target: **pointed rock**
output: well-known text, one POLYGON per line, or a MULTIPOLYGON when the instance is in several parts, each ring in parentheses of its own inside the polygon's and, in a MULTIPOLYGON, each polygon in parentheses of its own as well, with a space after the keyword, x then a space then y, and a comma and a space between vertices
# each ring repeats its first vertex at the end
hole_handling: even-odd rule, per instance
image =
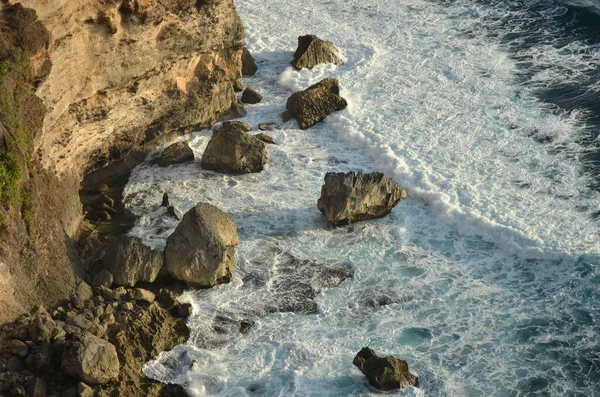
POLYGON ((306 129, 316 124, 332 113, 347 108, 347 101, 339 95, 339 84, 338 80, 331 78, 327 78, 303 91, 298 91, 291 95, 286 104, 286 107, 290 114, 298 120, 301 129, 306 129))
POLYGON ((418 386, 418 378, 410 372, 406 361, 398 359, 392 356, 387 356, 383 358, 379 358, 373 350, 365 346, 354 358, 353 363, 356 366, 366 375, 371 385, 379 389, 386 391, 400 388, 403 389, 409 386, 418 386))
POLYGON ((315 35, 298 36, 298 47, 294 54, 294 59, 291 64, 297 69, 301 69, 306 68, 311 69, 319 64, 327 64, 329 63, 337 65, 343 64, 343 60, 341 58, 338 50, 333 43, 319 38, 315 35))
POLYGON ((244 47, 242 55, 242 74, 246 76, 252 76, 256 73, 257 69, 258 69, 254 59, 248 50, 244 47))

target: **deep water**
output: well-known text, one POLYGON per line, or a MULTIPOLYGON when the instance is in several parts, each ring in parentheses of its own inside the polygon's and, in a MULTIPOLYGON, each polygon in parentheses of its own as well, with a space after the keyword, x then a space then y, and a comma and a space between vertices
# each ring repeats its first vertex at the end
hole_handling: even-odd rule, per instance
POLYGON ((278 122, 282 128, 269 132, 279 145, 269 147, 268 167, 260 174, 233 176, 202 170, 199 161, 212 132, 200 131, 188 136, 197 161, 164 169, 147 162, 136 168, 125 191, 125 204, 141 218, 131 233, 160 249, 177 224, 159 205, 165 189, 182 212, 202 201, 213 203, 231 216, 237 225, 240 238, 234 282, 183 296, 194 304, 191 341, 147 364, 144 373, 159 380, 184 384, 193 396, 378 396, 351 362, 362 346, 407 360, 422 386, 391 394, 421 396, 594 396, 600 394, 600 262, 598 170, 600 23, 600 3, 585 1, 535 1, 311 0, 298 4, 277 0, 240 0, 235 3, 246 27, 248 46, 258 62, 259 72, 243 82, 264 94, 263 103, 247 107, 246 121, 255 128, 261 122, 278 122), (315 206, 326 171, 383 171, 409 193, 389 217, 333 229, 329 227, 315 206), (299 130, 295 121, 282 123, 279 117, 290 94, 326 77, 338 78, 350 106, 307 131, 299 130), (347 61, 341 66, 324 65, 311 70, 295 71, 289 65, 299 34, 316 34, 337 44, 347 61), (317 267, 348 267, 354 276, 335 287, 325 282, 317 267), (296 293, 280 293, 299 283, 319 288, 315 306, 302 306, 296 293), (238 333, 238 325, 247 318, 256 322, 244 333, 238 333), (270 310, 275 305, 296 310, 270 310), (295 272, 294 263, 305 263, 295 272))

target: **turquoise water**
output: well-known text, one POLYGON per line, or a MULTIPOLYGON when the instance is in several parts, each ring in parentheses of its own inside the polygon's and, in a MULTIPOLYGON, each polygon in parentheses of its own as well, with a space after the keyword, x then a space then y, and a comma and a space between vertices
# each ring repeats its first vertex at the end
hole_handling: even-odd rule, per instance
MULTIPOLYGON (((483 23, 499 9, 465 1, 445 3, 420 1, 310 1, 296 8, 284 1, 248 0, 235 2, 246 27, 248 45, 257 60, 259 72, 243 84, 257 88, 265 97, 262 103, 248 107, 244 120, 255 128, 261 122, 280 121, 281 128, 270 133, 279 145, 269 147, 268 167, 261 174, 230 176, 202 170, 198 162, 212 133, 202 130, 188 136, 197 161, 164 169, 146 162, 135 170, 126 189, 126 202, 141 218, 132 232, 160 249, 177 224, 158 206, 166 189, 179 210, 186 211, 200 201, 213 203, 234 218, 240 237, 234 282, 183 296, 194 304, 191 341, 147 364, 144 373, 159 380, 184 384, 192 396, 349 396, 389 394, 372 389, 351 361, 363 345, 407 360, 422 386, 391 394, 418 396, 592 396, 600 393, 600 319, 598 211, 600 202, 584 160, 590 149, 581 143, 589 135, 584 112, 560 111, 541 101, 537 86, 522 84, 522 67, 504 43, 483 32, 483 23), (386 218, 331 230, 315 206, 326 171, 382 171, 408 190, 408 197, 386 218), (279 117, 290 94, 326 77, 338 78, 350 106, 310 130, 300 131, 294 121, 281 124, 279 117), (268 312, 266 303, 284 299, 277 288, 282 283, 319 285, 321 275, 312 268, 289 274, 288 255, 328 266, 349 267, 354 276, 316 296, 317 312, 268 312), (289 65, 298 35, 312 33, 337 44, 347 63, 296 72, 289 65), (236 324, 250 317, 257 320, 247 332, 239 334, 236 324)), ((557 55, 538 47, 545 60, 557 55)), ((546 81, 555 82, 561 75, 549 74, 546 81)))

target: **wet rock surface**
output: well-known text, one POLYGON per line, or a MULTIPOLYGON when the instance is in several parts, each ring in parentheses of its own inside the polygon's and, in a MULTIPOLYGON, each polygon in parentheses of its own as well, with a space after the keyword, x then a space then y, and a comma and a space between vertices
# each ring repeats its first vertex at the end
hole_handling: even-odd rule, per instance
POLYGON ((194 154, 192 150, 187 142, 176 142, 164 149, 157 161, 157 164, 162 167, 168 166, 170 165, 179 164, 194 160, 194 154))
POLYGON ((391 356, 380 358, 371 348, 365 347, 354 357, 353 364, 361 370, 367 377, 371 385, 376 388, 386 391, 397 389, 403 389, 410 386, 418 386, 418 378, 414 375, 410 373, 407 362, 391 356))
POLYGON ((243 103, 252 104, 256 104, 261 102, 263 97, 262 96, 256 89, 248 87, 244 90, 242 95, 241 98, 241 102, 243 103))
POLYGON ((382 173, 373 172, 368 174, 351 172, 347 173, 326 173, 325 180, 317 206, 332 225, 344 225, 356 222, 384 216, 390 213, 393 208, 406 196, 406 191, 393 183, 382 173))
POLYGON ((317 65, 332 63, 330 64, 340 65, 344 63, 340 56, 338 50, 333 43, 321 39, 315 35, 298 36, 298 47, 294 54, 294 58, 291 65, 298 69, 306 68, 311 69, 317 65))
POLYGON ((258 69, 254 59, 249 51, 244 47, 242 54, 242 74, 245 76, 254 76, 258 69))
POLYGON ((251 129, 249 125, 238 122, 225 122, 222 126, 216 129, 203 154, 201 164, 203 168, 220 172, 238 174, 258 172, 262 171, 267 161, 267 154, 265 146, 263 142, 247 132, 251 129))
POLYGON ((307 129, 323 120, 329 115, 335 112, 347 108, 347 101, 340 96, 339 83, 336 79, 330 78, 326 78, 305 90, 296 92, 289 97, 286 104, 286 108, 290 115, 297 119, 301 129, 307 129))
POLYGON ((235 245, 239 244, 237 229, 231 218, 216 207, 206 203, 199 203, 184 215, 183 219, 169 238, 168 238, 164 254, 165 262, 165 269, 176 279, 183 281, 192 286, 208 287, 230 281, 234 274, 234 259, 235 245))

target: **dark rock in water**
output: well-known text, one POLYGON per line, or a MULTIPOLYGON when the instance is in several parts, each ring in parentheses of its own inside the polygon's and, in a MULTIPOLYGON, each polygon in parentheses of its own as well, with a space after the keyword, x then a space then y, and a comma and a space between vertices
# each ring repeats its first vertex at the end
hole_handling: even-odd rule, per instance
POLYGON ((298 47, 294 54, 294 58, 291 64, 297 69, 301 69, 306 68, 310 69, 319 64, 325 64, 330 63, 340 65, 343 63, 338 50, 333 43, 321 39, 314 35, 298 36, 298 47))
POLYGON ((246 320, 242 320, 239 325, 239 332, 243 334, 247 332, 254 324, 255 322, 251 320, 245 319, 246 320))
POLYGON ((179 164, 194 160, 194 154, 192 150, 189 146, 187 142, 176 142, 164 149, 157 162, 159 166, 164 167, 170 165, 179 164))
POLYGON ((168 192, 165 192, 163 195, 161 206, 164 207, 169 207, 170 205, 169 200, 169 196, 168 192))
POLYGON ((184 303, 179 305, 177 311, 178 309, 178 313, 179 317, 186 318, 192 315, 193 309, 192 305, 188 303, 184 303))
POLYGON ((66 346, 62 356, 62 362, 61 366, 64 372, 90 385, 104 384, 118 379, 120 367, 119 359, 114 345, 89 333, 85 333, 79 337, 76 337, 71 344, 66 346))
POLYGON ((220 128, 216 129, 203 154, 201 164, 203 168, 226 173, 242 174, 262 171, 267 160, 267 154, 265 146, 263 142, 252 135, 247 133, 250 129, 249 125, 239 122, 229 122, 223 124, 220 128))
POLYGON ((243 50, 242 57, 242 74, 246 76, 254 76, 258 68, 253 57, 247 49, 248 48, 244 48, 243 50))
POLYGON ((248 87, 244 91, 241 97, 241 101, 242 103, 251 104, 256 104, 261 102, 263 97, 260 93, 253 88, 248 87))
POLYGON ((157 278, 159 271, 162 266, 162 253, 145 246, 140 238, 125 236, 111 246, 107 248, 103 260, 103 264, 104 268, 112 273, 114 285, 125 286, 131 287, 142 281, 151 283, 157 278))
POLYGON ((277 126, 276 123, 262 123, 258 125, 258 129, 262 131, 269 131, 273 129, 276 129, 277 126))
POLYGON ((347 101, 339 95, 339 84, 337 80, 332 78, 327 78, 303 91, 296 92, 289 97, 286 104, 287 109, 298 121, 301 129, 306 129, 316 124, 324 119, 333 112, 347 108, 347 101))
POLYGON ((167 214, 171 217, 175 218, 176 220, 180 220, 180 218, 174 206, 171 205, 167 207, 167 214))
POLYGON ((418 386, 418 378, 414 375, 410 373, 407 362, 396 358, 392 356, 387 356, 383 358, 379 358, 375 352, 368 347, 364 347, 354 358, 353 363, 356 366, 366 375, 371 385, 379 389, 386 391, 400 388, 403 389, 409 386, 418 386))
POLYGON ((270 136, 263 133, 260 133, 255 135, 256 138, 268 144, 276 144, 275 140, 271 137, 270 136))
POLYGON ((286 111, 282 112, 281 117, 283 122, 286 122, 292 119, 293 117, 293 115, 289 112, 291 111, 285 110, 286 111))
POLYGON ((241 79, 238 79, 233 82, 233 87, 235 92, 239 92, 243 91, 244 87, 242 82, 241 79))
POLYGON ((200 203, 184 215, 183 219, 169 238, 165 250, 165 269, 176 279, 183 281, 192 286, 209 287, 230 281, 233 277, 235 247, 239 242, 236 226, 230 217, 214 206, 206 203, 200 203))
POLYGON ((389 214, 394 207, 406 196, 406 191, 393 183, 382 173, 375 172, 368 174, 350 172, 348 173, 327 173, 325 177, 325 183, 322 187, 321 194, 317 206, 333 225, 343 225, 379 217, 389 214))

